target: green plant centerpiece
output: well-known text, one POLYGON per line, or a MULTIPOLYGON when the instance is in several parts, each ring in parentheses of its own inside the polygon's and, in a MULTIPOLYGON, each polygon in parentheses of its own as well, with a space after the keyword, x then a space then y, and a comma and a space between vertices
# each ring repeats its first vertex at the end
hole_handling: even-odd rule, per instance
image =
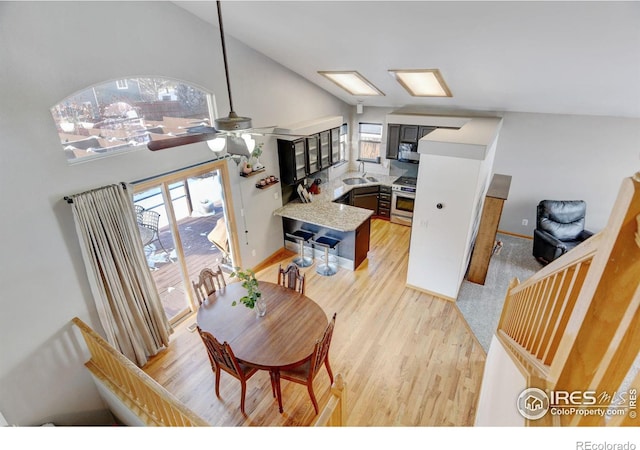
MULTIPOLYGON (((242 282, 242 286, 247 290, 247 294, 238 300, 247 307, 253 309, 260 300, 262 294, 259 289, 258 282, 253 271, 249 269, 244 270, 239 267, 235 267, 233 273, 229 276, 236 277, 242 282)), ((238 302, 234 300, 231 306, 236 306, 238 302)))

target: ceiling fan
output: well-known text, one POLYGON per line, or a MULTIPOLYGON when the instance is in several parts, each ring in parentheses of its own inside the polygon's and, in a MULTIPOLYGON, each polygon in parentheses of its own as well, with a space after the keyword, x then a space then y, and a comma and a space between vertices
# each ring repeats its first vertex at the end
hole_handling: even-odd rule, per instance
POLYGON ((224 32, 221 11, 221 1, 216 1, 225 73, 230 110, 229 115, 214 120, 215 127, 200 125, 188 128, 185 134, 174 137, 149 142, 147 146, 149 150, 156 151, 199 142, 207 141, 212 151, 221 151, 225 149, 229 154, 249 157, 251 153, 250 135, 257 135, 272 134, 266 131, 262 132, 258 131, 271 129, 275 127, 252 128, 252 118, 240 116, 234 111, 230 82, 224 32))

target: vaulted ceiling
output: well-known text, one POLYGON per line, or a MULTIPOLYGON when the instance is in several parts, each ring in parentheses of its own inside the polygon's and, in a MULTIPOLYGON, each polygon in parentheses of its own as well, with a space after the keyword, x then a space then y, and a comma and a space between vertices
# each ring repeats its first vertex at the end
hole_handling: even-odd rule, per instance
MULTIPOLYGON (((415 106, 493 111, 508 111, 619 116, 640 118, 640 2, 483 1, 251 1, 222 1, 222 12, 225 35, 230 35, 274 60, 350 104, 361 102, 366 106, 398 107, 415 106), (453 94, 451 98, 413 98, 387 72, 391 69, 417 69, 439 69, 453 94), (382 97, 353 97, 316 72, 323 70, 356 70, 384 93, 382 97)), ((215 1, 178 1, 177 5, 217 27, 218 21, 215 1)))

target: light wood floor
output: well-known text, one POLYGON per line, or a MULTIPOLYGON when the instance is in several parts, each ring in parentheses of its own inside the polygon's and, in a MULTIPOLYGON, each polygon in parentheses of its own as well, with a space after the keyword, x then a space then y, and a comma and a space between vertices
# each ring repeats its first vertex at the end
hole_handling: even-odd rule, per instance
MULTIPOLYGON (((347 426, 473 426, 486 354, 472 334, 455 304, 405 287, 410 233, 410 228, 374 219, 371 230, 371 248, 366 261, 355 271, 341 270, 334 277, 323 277, 315 274, 315 265, 306 269, 306 295, 322 306, 328 317, 337 312, 336 326, 330 350, 330 359, 334 374, 341 373, 347 384, 347 426)), ((190 318, 177 327, 169 349, 151 360, 144 370, 213 426, 309 426, 316 417, 305 386, 283 381, 282 386, 284 413, 280 414, 272 394, 268 372, 259 372, 247 382, 246 417, 239 411, 240 382, 225 373, 221 376, 221 399, 215 396, 213 374, 203 345, 197 333, 185 329, 196 319, 190 318)), ((329 398, 329 377, 323 368, 315 380, 314 389, 321 408, 329 398)), ((278 262, 257 272, 259 279, 276 282, 278 262)))

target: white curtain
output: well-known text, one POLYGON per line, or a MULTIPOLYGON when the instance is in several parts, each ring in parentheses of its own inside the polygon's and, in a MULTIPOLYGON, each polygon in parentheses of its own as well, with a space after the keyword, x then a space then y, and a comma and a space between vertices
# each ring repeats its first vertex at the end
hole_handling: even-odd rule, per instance
POLYGON ((173 331, 165 315, 160 298, 148 268, 134 212, 130 188, 123 184, 117 184, 70 196, 77 231, 89 280, 101 322, 108 342, 140 367, 153 355, 169 344, 169 336, 173 331))

